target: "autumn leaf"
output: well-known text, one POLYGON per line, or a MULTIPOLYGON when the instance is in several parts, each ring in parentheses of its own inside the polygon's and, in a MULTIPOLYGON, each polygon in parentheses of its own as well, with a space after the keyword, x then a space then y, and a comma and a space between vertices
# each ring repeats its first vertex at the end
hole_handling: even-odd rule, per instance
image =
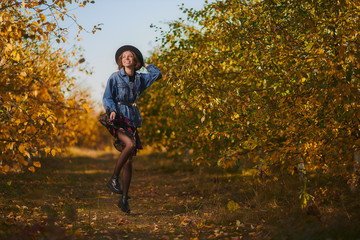
POLYGON ((33 164, 34 166, 40 168, 41 167, 41 163, 38 161, 34 161, 33 164))
POLYGON ((239 209, 240 208, 238 203, 237 203, 232 200, 230 200, 227 205, 227 209, 230 211, 235 211, 239 209))

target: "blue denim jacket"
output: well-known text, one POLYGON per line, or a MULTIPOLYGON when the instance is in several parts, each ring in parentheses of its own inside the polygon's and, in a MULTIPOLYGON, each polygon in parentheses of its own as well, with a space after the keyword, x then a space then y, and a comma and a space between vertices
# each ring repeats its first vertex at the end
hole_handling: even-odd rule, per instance
POLYGON ((150 86, 155 81, 162 77, 160 70, 151 64, 146 67, 149 73, 143 73, 135 72, 135 79, 133 85, 133 91, 130 90, 130 84, 128 75, 125 72, 124 68, 112 74, 108 80, 104 94, 103 99, 103 105, 105 109, 109 108, 110 112, 115 110, 117 114, 121 113, 133 123, 137 127, 141 127, 142 119, 138 108, 135 104, 142 92, 150 86))

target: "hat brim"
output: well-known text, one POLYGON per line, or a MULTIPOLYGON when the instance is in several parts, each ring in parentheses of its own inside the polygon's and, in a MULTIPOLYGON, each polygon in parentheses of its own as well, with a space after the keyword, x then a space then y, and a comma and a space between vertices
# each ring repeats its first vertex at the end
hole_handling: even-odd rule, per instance
POLYGON ((118 63, 118 60, 121 54, 126 51, 132 51, 136 56, 140 62, 142 67, 143 65, 144 67, 144 60, 141 52, 140 51, 140 50, 133 46, 129 45, 125 45, 121 47, 116 51, 115 58, 115 62, 118 63))

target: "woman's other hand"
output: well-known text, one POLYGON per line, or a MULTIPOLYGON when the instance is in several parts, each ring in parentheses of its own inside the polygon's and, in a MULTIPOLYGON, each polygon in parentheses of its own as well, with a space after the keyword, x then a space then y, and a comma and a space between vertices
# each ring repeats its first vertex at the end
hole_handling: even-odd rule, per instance
POLYGON ((110 115, 110 121, 113 121, 115 119, 116 115, 116 113, 115 112, 111 112, 110 115))

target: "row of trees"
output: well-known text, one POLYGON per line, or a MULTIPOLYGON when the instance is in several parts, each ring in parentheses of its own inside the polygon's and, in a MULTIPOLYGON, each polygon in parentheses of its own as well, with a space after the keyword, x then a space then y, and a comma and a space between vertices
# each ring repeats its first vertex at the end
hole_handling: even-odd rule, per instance
POLYGON ((170 30, 162 33, 160 48, 153 53, 151 61, 157 64, 164 74, 164 79, 149 90, 144 100, 147 104, 142 109, 145 121, 143 132, 152 143, 182 152, 193 150, 195 164, 217 165, 224 167, 244 167, 243 162, 253 162, 249 166, 258 168, 270 175, 273 167, 292 173, 301 166, 311 176, 321 176, 325 174, 338 175, 348 180, 354 179, 354 152, 360 145, 360 74, 359 1, 333 0, 262 0, 258 1, 224 0, 206 4, 202 10, 182 9, 187 15, 187 20, 179 20, 170 24, 170 30))
MULTIPOLYGON (((225 167, 254 168, 270 176, 276 176, 276 171, 292 173, 297 170, 310 176, 304 178, 304 190, 308 179, 331 176, 338 176, 356 185, 359 154, 357 150, 360 144, 360 63, 359 44, 360 14, 359 1, 301 0, 262 0, 258 1, 232 0, 223 0, 205 4, 202 10, 182 9, 188 19, 173 22, 159 40, 162 44, 152 55, 150 60, 162 70, 164 78, 147 91, 143 98, 141 106, 145 121, 142 133, 147 142, 183 155, 192 151, 194 164, 225 167)), ((56 0, 51 2, 32 0, 21 1, 6 0, 0 3, 0 134, 0 172, 8 172, 11 168, 20 169, 26 166, 31 172, 41 165, 39 161, 30 161, 33 156, 54 155, 64 147, 80 141, 85 144, 100 142, 97 121, 91 110, 92 104, 86 92, 77 89, 73 78, 69 77, 68 69, 79 68, 84 60, 78 57, 77 52, 69 52, 53 44, 66 41, 66 29, 58 24, 66 18, 75 19, 66 8, 70 4, 76 4, 81 7, 93 1, 56 0)), ((309 197, 303 193, 303 202, 309 197)))
MULTIPOLYGON (((75 51, 71 52, 60 47, 59 43, 66 41, 67 29, 61 26, 61 22, 65 19, 71 19, 76 22, 75 16, 69 13, 67 5, 84 7, 90 0, 80 1, 62 0, 50 1, 26 0, 22 1, 12 0, 5 0, 0 2, 0 132, 0 172, 5 173, 12 169, 19 170, 25 167, 32 171, 41 166, 40 161, 32 161, 32 157, 51 155, 61 152, 63 147, 74 144, 80 139, 94 140, 97 134, 93 134, 96 120, 90 110, 93 106, 87 93, 78 89, 74 83, 74 79, 69 76, 68 70, 76 68, 82 71, 87 71, 80 65, 84 60, 75 51)), ((79 26, 79 32, 83 28, 79 26)))

